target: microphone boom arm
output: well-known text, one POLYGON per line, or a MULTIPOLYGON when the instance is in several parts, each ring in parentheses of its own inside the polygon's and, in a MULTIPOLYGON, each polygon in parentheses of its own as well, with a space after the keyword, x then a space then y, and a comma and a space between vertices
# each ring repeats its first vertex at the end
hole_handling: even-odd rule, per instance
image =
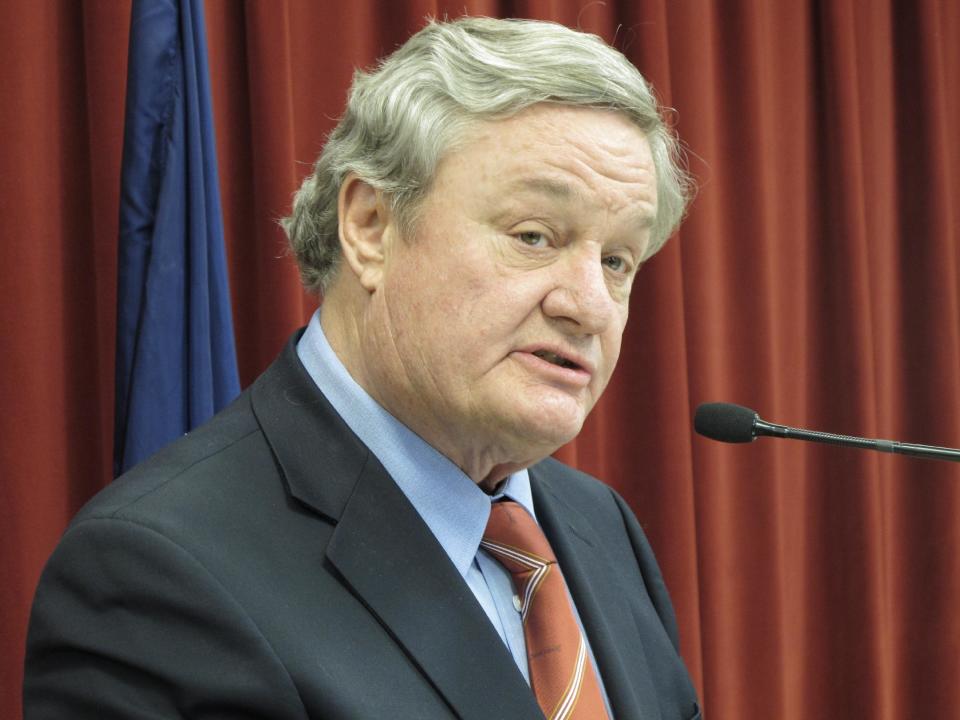
POLYGON ((817 442, 840 446, 853 447, 929 459, 949 460, 955 462, 960 462, 960 449, 941 447, 879 439, 872 439, 808 430, 767 422, 755 416, 752 430, 754 437, 766 436, 817 442))

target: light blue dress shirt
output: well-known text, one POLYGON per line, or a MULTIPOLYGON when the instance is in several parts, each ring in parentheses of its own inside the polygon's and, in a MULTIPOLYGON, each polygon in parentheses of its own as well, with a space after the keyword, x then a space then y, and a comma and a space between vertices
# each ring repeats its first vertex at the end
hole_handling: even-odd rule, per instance
POLYGON ((489 517, 491 502, 506 497, 519 503, 536 519, 527 470, 512 473, 500 486, 496 496, 488 495, 459 468, 380 406, 350 375, 327 341, 320 324, 320 313, 318 309, 297 345, 297 353, 306 370, 334 408, 350 428, 378 459, 430 529, 467 583, 529 684, 529 671, 520 613, 510 573, 479 546, 489 517))

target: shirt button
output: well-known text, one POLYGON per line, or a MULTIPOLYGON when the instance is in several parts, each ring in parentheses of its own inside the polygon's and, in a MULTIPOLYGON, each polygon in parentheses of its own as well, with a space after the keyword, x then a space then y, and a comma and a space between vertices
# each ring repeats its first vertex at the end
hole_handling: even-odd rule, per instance
POLYGON ((513 595, 513 604, 517 612, 521 612, 522 607, 521 606, 521 601, 518 595, 513 595))

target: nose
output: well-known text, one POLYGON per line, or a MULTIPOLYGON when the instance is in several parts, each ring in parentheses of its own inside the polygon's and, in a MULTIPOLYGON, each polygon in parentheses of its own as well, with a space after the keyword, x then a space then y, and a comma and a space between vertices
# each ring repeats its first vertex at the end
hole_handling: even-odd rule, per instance
POLYGON ((567 322, 575 334, 586 335, 596 335, 606 329, 615 318, 618 308, 608 286, 599 250, 586 247, 559 260, 553 266, 552 286, 541 303, 544 313, 549 317, 567 322))

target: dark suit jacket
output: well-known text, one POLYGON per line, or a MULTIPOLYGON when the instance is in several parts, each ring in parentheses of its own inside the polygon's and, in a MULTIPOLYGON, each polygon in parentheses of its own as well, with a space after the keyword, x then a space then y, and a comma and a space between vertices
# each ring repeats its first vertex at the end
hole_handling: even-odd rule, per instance
MULTIPOLYGON (((277 361, 227 410, 112 484, 85 507, 70 526, 42 575, 32 613, 27 646, 24 704, 26 718, 419 718, 521 719, 542 717, 532 694, 492 625, 434 537, 384 469, 329 405, 296 358, 294 338, 277 361)), ((670 720, 698 717, 695 694, 678 653, 673 610, 650 547, 625 502, 606 486, 551 459, 530 468, 536 512, 561 564, 593 648, 617 719, 670 720)))

